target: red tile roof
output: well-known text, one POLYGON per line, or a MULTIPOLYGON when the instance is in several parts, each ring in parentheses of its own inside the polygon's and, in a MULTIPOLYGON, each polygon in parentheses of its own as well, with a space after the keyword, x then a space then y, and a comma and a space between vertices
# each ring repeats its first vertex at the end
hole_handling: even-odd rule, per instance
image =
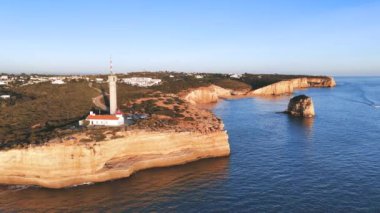
POLYGON ((88 114, 87 119, 98 120, 119 120, 119 118, 114 115, 89 115, 88 114))

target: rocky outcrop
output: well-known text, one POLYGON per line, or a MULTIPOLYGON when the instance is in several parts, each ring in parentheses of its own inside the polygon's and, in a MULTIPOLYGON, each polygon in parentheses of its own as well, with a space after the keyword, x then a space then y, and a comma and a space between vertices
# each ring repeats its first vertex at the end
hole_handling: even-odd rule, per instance
MULTIPOLYGON (((204 158, 227 156, 230 154, 230 150, 227 133, 224 131, 219 131, 207 134, 184 132, 180 133, 176 132, 156 132, 134 131, 126 131, 121 138, 97 142, 90 142, 86 143, 77 141, 52 142, 42 146, 31 147, 26 149, 14 149, 7 151, 0 151, 0 184, 14 184, 37 185, 50 188, 59 188, 93 182, 98 182, 127 177, 137 171, 144 169, 177 165, 204 158)), ((75 139, 80 136, 74 135, 75 139)))
POLYGON ((184 95, 184 99, 190 103, 195 105, 196 104, 204 104, 215 103, 221 98, 227 98, 232 96, 233 91, 228 89, 225 89, 221 87, 213 85, 211 85, 207 87, 202 87, 195 89, 191 90, 191 91, 184 95))
POLYGON ((290 101, 288 105, 288 108, 286 112, 291 115, 301 117, 314 117, 315 115, 314 105, 312 99, 309 97, 305 95, 298 95, 300 96, 293 97, 290 101))
POLYGON ((303 78, 299 78, 288 80, 281 81, 261 88, 252 91, 247 95, 254 96, 258 96, 279 95, 292 94, 295 89, 309 88, 316 87, 335 87, 336 85, 335 80, 331 77, 307 77, 303 78))

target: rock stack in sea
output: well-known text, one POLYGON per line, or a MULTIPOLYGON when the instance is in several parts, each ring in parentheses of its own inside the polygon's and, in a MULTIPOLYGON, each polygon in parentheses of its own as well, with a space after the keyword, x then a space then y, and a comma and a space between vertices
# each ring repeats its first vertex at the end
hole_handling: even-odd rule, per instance
POLYGON ((313 117, 315 116, 314 105, 312 100, 311 97, 309 97, 305 95, 298 95, 300 96, 296 96, 291 99, 288 105, 287 113, 293 116, 304 117, 313 117))

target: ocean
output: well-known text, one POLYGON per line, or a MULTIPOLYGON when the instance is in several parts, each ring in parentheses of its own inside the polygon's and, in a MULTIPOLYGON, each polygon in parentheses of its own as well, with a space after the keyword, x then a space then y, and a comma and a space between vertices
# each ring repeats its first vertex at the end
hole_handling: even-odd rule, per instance
POLYGON ((129 178, 97 184, 80 186, 57 190, 22 186, 0 186, 0 211, 109 211, 114 212, 127 211, 230 212, 380 212, 380 77, 336 77, 337 87, 329 88, 298 90, 295 94, 305 94, 312 97, 315 107, 316 117, 311 119, 294 118, 280 112, 285 110, 291 95, 273 98, 250 98, 235 100, 226 100, 219 103, 213 108, 214 113, 224 121, 231 147, 231 156, 227 158, 208 159, 184 165, 166 168, 152 169, 136 173, 129 178))

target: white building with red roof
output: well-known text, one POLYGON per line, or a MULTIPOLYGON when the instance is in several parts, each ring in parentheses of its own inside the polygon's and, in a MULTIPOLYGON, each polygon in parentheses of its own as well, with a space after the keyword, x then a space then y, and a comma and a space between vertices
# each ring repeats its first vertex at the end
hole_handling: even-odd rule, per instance
POLYGON ((118 110, 115 114, 111 115, 97 115, 95 114, 91 111, 89 115, 87 116, 86 121, 88 121, 90 126, 119 126, 124 125, 124 117, 122 113, 118 110))

